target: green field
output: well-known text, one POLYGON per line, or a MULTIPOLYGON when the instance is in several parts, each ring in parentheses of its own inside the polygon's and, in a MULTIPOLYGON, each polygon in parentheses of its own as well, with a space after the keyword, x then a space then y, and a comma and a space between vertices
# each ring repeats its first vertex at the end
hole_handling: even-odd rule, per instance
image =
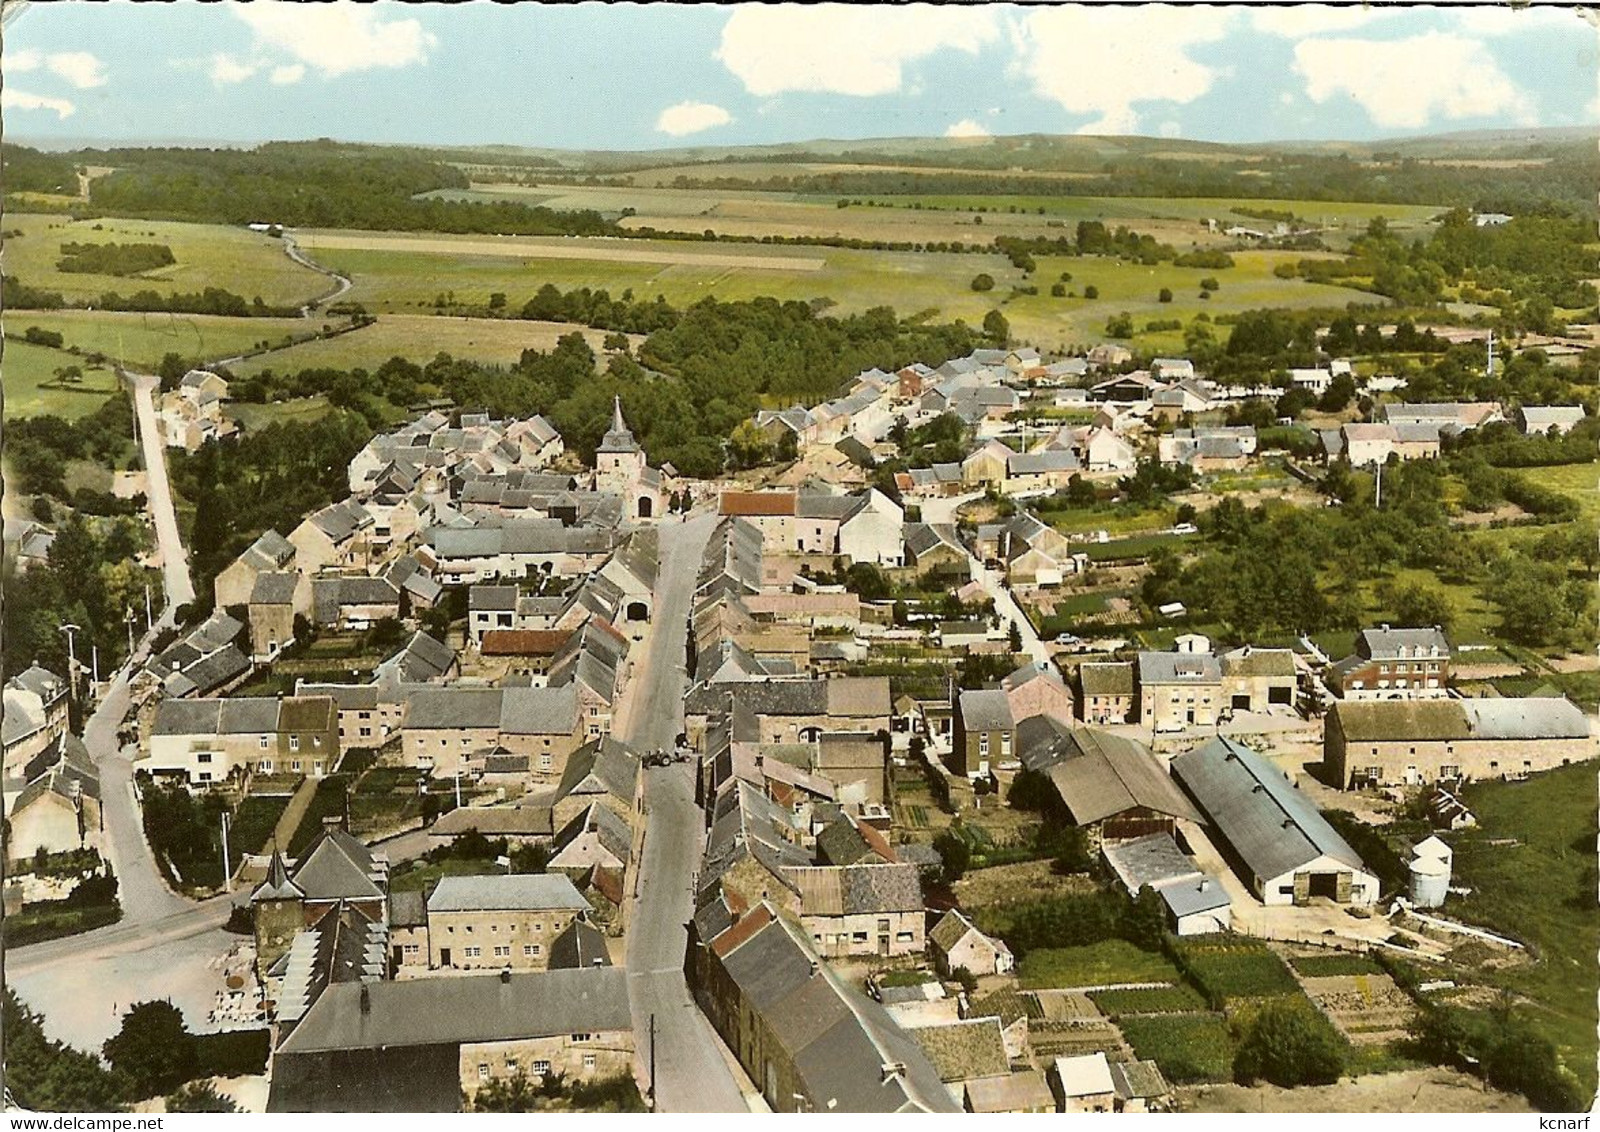
POLYGON ((1191 937, 1176 944, 1185 972, 1213 1006, 1219 1009, 1238 1000, 1300 993, 1299 986, 1282 961, 1261 943, 1251 940, 1222 937, 1191 937))
POLYGON ((1577 500, 1583 510, 1583 516, 1592 521, 1600 521, 1600 462, 1523 468, 1516 469, 1516 473, 1532 482, 1568 495, 1577 500))
MULTIPOLYGON (((175 353, 190 361, 218 361, 267 344, 284 345, 340 324, 338 319, 262 318, 190 315, 162 313, 69 310, 49 312, 20 311, 8 318, 8 333, 19 334, 33 326, 62 333, 66 347, 77 347, 84 353, 99 353, 123 362, 131 368, 153 370, 167 352, 175 353)), ((63 354, 64 364, 75 361, 63 354)))
POLYGON ((1119 1028, 1139 1059, 1154 1059, 1164 1075, 1174 1084, 1228 1081, 1232 1079, 1232 1065, 1235 1042, 1225 1019, 1217 1014, 1190 1014, 1175 1016, 1127 1017, 1120 1019, 1119 1028))
POLYGON ((506 365, 517 363, 523 349, 550 350, 561 335, 581 332, 597 354, 601 354, 604 332, 565 324, 504 319, 461 318, 438 315, 385 314, 372 324, 350 332, 254 356, 230 368, 242 376, 270 369, 277 373, 291 373, 305 368, 374 369, 392 357, 400 356, 422 364, 441 353, 478 362, 506 365))
MULTIPOLYGON (((0 378, 4 385, 4 412, 7 419, 50 414, 72 419, 92 414, 104 403, 107 397, 117 392, 115 378, 109 369, 87 367, 80 360, 60 350, 7 339, 0 360, 0 378), (84 380, 75 386, 55 387, 55 370, 68 365, 79 365, 85 372, 84 380)), ((12 324, 23 320, 13 317, 12 324)))
POLYGON ((1030 951, 1022 960, 1019 972, 1022 988, 1027 989, 1062 988, 1113 984, 1158 982, 1177 983, 1182 978, 1176 968, 1159 952, 1147 952, 1124 940, 1110 939, 1095 944, 1078 947, 1041 949, 1030 951))
POLYGON ((1066 219, 1075 224, 1079 220, 1099 220, 1112 224, 1128 224, 1139 219, 1159 219, 1199 221, 1214 217, 1223 228, 1235 224, 1258 229, 1273 222, 1254 220, 1234 212, 1236 208, 1290 212, 1318 226, 1364 225, 1376 216, 1384 216, 1396 225, 1419 225, 1444 210, 1442 206, 1262 199, 1111 197, 1039 195, 954 196, 931 195, 879 196, 864 198, 904 208, 947 209, 976 213, 980 208, 1005 213, 1011 208, 1066 219))
POLYGON ((102 218, 73 221, 64 216, 18 213, 6 216, 6 229, 22 234, 6 238, 7 271, 29 285, 61 293, 70 301, 91 301, 110 290, 126 296, 141 290, 152 290, 160 294, 189 293, 215 287, 272 305, 302 304, 331 290, 327 278, 288 259, 277 240, 242 228, 151 220, 102 218), (161 243, 172 248, 176 264, 134 277, 65 273, 55 270, 62 242, 96 243, 125 242, 161 243))
POLYGON ((1356 294, 1348 289, 1273 276, 1273 265, 1303 253, 1249 252, 1236 254, 1237 266, 1227 269, 1176 268, 1169 264, 1145 267, 1103 257, 1043 257, 1030 281, 999 254, 901 253, 828 248, 613 239, 499 240, 490 245, 482 237, 411 237, 331 231, 303 233, 303 243, 319 262, 356 280, 350 298, 377 312, 414 312, 452 295, 457 303, 483 305, 492 292, 504 292, 515 309, 547 282, 564 289, 589 287, 687 305, 710 294, 729 301, 769 296, 784 300, 831 299, 842 314, 887 304, 903 315, 924 312, 977 325, 989 310, 1000 308, 1010 321, 1013 338, 1047 351, 1102 341, 1107 318, 1126 310, 1138 326, 1158 318, 1190 319, 1205 310, 1212 314, 1271 306, 1295 309, 1345 306, 1356 294), (1049 286, 1065 270, 1074 274, 1069 288, 1080 293, 1087 283, 1099 287, 1097 300, 1049 297, 1049 286), (1215 275, 1222 288, 1210 301, 1198 300, 1200 278, 1215 275), (981 272, 997 280, 993 292, 974 293, 969 284, 981 272), (1026 283, 1041 288, 1039 296, 1011 295, 1011 288, 1026 283), (819 270, 787 269, 778 265, 818 262, 819 270), (618 256, 655 256, 659 262, 619 261, 618 256), (1157 302, 1162 286, 1175 292, 1172 303, 1157 302), (544 253, 545 248, 559 249, 560 259, 544 253))
POLYGON ((1114 1017, 1159 1014, 1188 1013, 1205 1010, 1205 1002, 1187 983, 1180 983, 1170 987, 1122 989, 1096 992, 1089 996, 1102 1013, 1114 1017))
POLYGON ((1471 894, 1452 903, 1447 913, 1502 933, 1529 945, 1534 963, 1481 968, 1478 977, 1530 999, 1522 1012, 1529 1022, 1553 1042, 1590 1094, 1596 1087, 1596 997, 1600 976, 1594 957, 1600 950, 1600 920, 1596 913, 1596 764, 1581 763, 1534 776, 1522 783, 1484 782, 1467 787, 1465 799, 1479 820, 1476 829, 1448 835, 1455 852, 1453 882, 1471 888, 1471 894))

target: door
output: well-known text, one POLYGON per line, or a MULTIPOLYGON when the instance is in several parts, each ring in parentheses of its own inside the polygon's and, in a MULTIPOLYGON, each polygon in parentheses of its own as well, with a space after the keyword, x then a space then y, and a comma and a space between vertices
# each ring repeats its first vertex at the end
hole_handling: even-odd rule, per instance
POLYGON ((451 948, 441 948, 440 957, 440 963, 442 967, 448 967, 452 965, 451 958, 451 948))
POLYGON ((881 957, 888 957, 890 953, 890 938, 888 934, 880 934, 878 937, 878 955, 881 957))

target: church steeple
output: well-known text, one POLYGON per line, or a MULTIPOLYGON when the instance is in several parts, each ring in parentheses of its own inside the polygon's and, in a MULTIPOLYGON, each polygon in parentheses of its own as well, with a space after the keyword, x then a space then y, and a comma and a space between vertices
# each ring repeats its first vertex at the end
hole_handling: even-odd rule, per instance
POLYGON ((596 451, 600 453, 638 453, 641 449, 624 419, 620 405, 620 397, 614 397, 614 407, 612 423, 596 451))
POLYGON ((274 845, 267 876, 260 886, 252 894, 252 903, 265 900, 299 900, 303 895, 303 891, 290 879, 286 865, 278 848, 274 845))

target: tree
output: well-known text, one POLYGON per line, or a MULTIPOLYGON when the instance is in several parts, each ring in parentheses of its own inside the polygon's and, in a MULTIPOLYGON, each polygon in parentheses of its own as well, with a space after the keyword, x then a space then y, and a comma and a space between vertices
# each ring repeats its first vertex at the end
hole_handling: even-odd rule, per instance
POLYGON ((488 299, 488 307, 492 310, 500 310, 506 307, 507 303, 507 295, 503 292, 492 292, 488 299))
POLYGON ((142 1097, 167 1094, 194 1077, 197 1066, 197 1049, 194 1035, 188 1031, 180 1009, 166 1001, 149 1001, 136 1004, 124 1014, 119 1032, 104 1043, 103 1053, 114 1070, 126 1074, 136 1095, 142 1097))
POLYGON ((892 592, 892 587, 888 578, 880 568, 870 562, 857 562, 850 565, 845 572, 844 585, 851 592, 856 594, 864 601, 872 602, 886 600, 892 592))
POLYGON ((1199 282, 1199 286, 1202 292, 1217 292, 1220 288, 1220 281, 1214 277, 1204 277, 1199 282))
POLYGON ((1147 951, 1159 951, 1167 928, 1166 909, 1165 903, 1159 894, 1149 885, 1143 885, 1136 898, 1130 903, 1125 928, 1125 933, 1130 942, 1147 951))
POLYGON ((239 1110, 232 1099, 218 1094, 211 1081, 207 1079, 186 1084, 165 1098, 166 1111, 176 1113, 235 1113, 239 1110))
POLYGON ((970 286, 973 291, 978 292, 986 292, 992 290, 995 285, 995 281, 992 276, 987 273, 980 273, 971 280, 970 286))
POLYGON ((765 432, 751 420, 747 419, 735 427, 729 435, 728 447, 731 459, 737 468, 752 468, 771 461, 773 453, 773 445, 765 432))
POLYGON ((1343 1071, 1347 1054, 1347 1043, 1328 1020, 1308 1003, 1303 1004, 1292 999, 1268 1001, 1251 1022, 1235 1055, 1233 1069, 1236 1080, 1248 1084, 1261 1079, 1283 1087, 1336 1083, 1343 1071))
POLYGON ((1050 291, 1051 296, 1057 298, 1061 298, 1066 296, 1066 284, 1059 282, 1052 284, 1050 291))
POLYGON ((999 310, 991 310, 986 314, 982 324, 984 333, 998 346, 1004 346, 1009 338, 1009 322, 999 310))
POLYGON ((971 846, 955 827, 947 829, 934 840, 933 847, 940 855, 943 865, 942 878, 945 883, 952 883, 960 879, 968 869, 971 859, 971 846))
POLYGON ((1084 287, 1084 299, 1093 300, 1099 299, 1099 291, 1097 286, 1091 284, 1084 287))
POLYGON ((1162 287, 1158 293, 1158 302, 1163 303, 1169 303, 1173 301, 1173 294, 1170 288, 1162 287))
POLYGON ((1023 644, 1022 634, 1018 625, 1014 620, 1009 625, 1008 640, 1010 650, 1014 653, 1022 652, 1023 644))
POLYGON ((1421 581, 1410 581, 1391 586, 1385 600, 1394 612, 1397 624, 1412 626, 1436 626, 1448 632, 1453 622, 1454 608, 1443 590, 1421 581))
POLYGON ((1344 372, 1332 378, 1327 389, 1318 402, 1318 408, 1324 412, 1335 413, 1343 411, 1357 395, 1357 387, 1352 376, 1344 372))
POLYGON ((1128 312, 1122 312, 1107 321, 1105 328, 1106 335, 1113 338, 1131 338, 1135 331, 1132 319, 1128 312))

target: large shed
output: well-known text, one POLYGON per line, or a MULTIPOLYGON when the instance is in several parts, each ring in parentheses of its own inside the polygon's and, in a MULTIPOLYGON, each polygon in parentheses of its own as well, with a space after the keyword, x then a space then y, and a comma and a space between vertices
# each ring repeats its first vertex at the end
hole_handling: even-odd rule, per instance
POLYGON ((1234 868, 1265 904, 1303 904, 1320 895, 1340 903, 1371 904, 1379 897, 1379 880, 1304 794, 1265 758, 1237 741, 1220 736, 1172 760, 1172 772, 1208 818, 1234 868))

